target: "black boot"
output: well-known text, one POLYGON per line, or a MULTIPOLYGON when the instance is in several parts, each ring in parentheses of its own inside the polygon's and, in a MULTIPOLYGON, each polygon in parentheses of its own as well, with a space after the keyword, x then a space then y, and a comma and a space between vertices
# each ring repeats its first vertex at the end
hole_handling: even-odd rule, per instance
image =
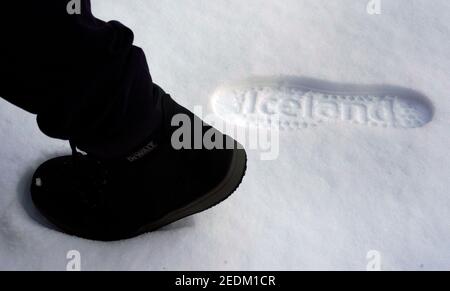
POLYGON ((205 124, 202 128, 202 133, 214 131, 216 139, 222 139, 225 149, 194 149, 194 136, 191 141, 192 148, 175 149, 171 141, 172 135, 177 128, 171 126, 172 118, 178 114, 185 114, 194 126, 194 122, 202 122, 195 115, 173 101, 169 95, 165 94, 161 103, 161 110, 163 118, 163 126, 143 145, 125 158, 111 160, 99 159, 89 154, 85 155, 77 152, 76 144, 72 144, 73 155, 52 159, 41 165, 34 175, 31 190, 32 198, 36 206, 47 219, 66 233, 89 239, 107 241, 125 239, 156 230, 173 222, 213 207, 227 198, 237 189, 245 174, 247 157, 244 149, 235 141, 205 124))

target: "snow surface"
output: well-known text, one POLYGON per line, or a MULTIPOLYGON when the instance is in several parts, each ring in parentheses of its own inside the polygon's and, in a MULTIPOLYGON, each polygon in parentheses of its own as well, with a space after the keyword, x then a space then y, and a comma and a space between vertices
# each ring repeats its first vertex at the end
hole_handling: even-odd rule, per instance
POLYGON ((433 116, 430 122, 418 128, 391 128, 363 126, 334 122, 319 127, 281 132, 280 157, 273 161, 261 161, 258 152, 250 152, 247 176, 239 190, 226 202, 206 212, 184 220, 157 232, 126 241, 111 243, 92 242, 58 233, 33 209, 28 192, 29 180, 35 168, 47 158, 70 152, 67 143, 49 139, 39 132, 33 116, 0 99, 0 170, 0 270, 66 270, 66 255, 71 249, 81 252, 81 268, 88 270, 366 270, 368 251, 377 250, 381 256, 383 270, 450 269, 450 135, 450 100, 449 96, 450 58, 450 2, 443 0, 381 0, 382 15, 369 15, 366 10, 367 0, 213 0, 126 0, 95 0, 92 8, 97 16, 105 20, 116 19, 130 26, 135 32, 136 42, 147 54, 153 78, 177 100, 191 109, 197 105, 208 106, 215 89, 230 80, 238 80, 257 75, 266 77, 291 76, 335 84, 376 85, 381 89, 393 86, 413 91, 429 100, 433 116))

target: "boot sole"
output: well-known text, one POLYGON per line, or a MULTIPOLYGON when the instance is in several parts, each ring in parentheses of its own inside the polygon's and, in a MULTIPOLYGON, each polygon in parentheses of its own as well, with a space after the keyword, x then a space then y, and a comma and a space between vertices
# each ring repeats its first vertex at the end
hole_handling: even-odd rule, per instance
POLYGON ((216 206, 231 196, 237 189, 242 182, 247 169, 247 156, 244 149, 234 149, 234 153, 232 159, 230 169, 221 184, 214 189, 198 199, 183 207, 175 210, 166 215, 162 218, 143 227, 132 236, 133 237, 146 233, 152 232, 163 227, 171 224, 184 218, 194 215, 212 208, 216 206))

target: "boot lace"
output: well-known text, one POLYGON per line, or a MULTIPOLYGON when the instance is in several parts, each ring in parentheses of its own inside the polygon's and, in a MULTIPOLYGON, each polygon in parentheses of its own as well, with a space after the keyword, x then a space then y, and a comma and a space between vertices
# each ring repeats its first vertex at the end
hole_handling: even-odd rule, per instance
POLYGON ((79 200, 86 208, 93 210, 105 209, 107 205, 107 186, 110 179, 108 170, 102 162, 91 157, 78 152, 76 144, 72 141, 69 142, 72 150, 72 157, 74 180, 77 191, 75 191, 79 196, 79 200))

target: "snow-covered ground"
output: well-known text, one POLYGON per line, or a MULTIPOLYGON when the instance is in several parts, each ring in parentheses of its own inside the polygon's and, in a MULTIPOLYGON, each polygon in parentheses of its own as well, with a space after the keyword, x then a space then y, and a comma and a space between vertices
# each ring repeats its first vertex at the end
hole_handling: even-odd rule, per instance
POLYGON ((191 109, 200 104, 207 108, 216 89, 229 81, 256 76, 279 80, 287 76, 311 87, 325 83, 328 90, 340 90, 347 87, 372 88, 382 91, 394 88, 420 97, 430 120, 416 128, 359 125, 334 120, 315 127, 289 129, 280 132, 280 155, 276 160, 262 161, 258 152, 250 151, 249 168, 244 183, 230 199, 217 207, 154 233, 123 242, 102 243, 83 240, 56 232, 35 211, 30 201, 28 187, 33 170, 46 159, 69 151, 67 143, 49 139, 39 132, 34 117, 0 99, 0 270, 65 270, 68 250, 79 250, 83 270, 363 270, 378 254, 384 270, 450 269, 450 40, 450 2, 443 0, 381 0, 381 15, 369 15, 365 9, 369 0, 150 0, 94 0, 93 9, 98 18, 119 20, 134 30, 137 43, 147 54, 153 78, 177 100, 191 109))

